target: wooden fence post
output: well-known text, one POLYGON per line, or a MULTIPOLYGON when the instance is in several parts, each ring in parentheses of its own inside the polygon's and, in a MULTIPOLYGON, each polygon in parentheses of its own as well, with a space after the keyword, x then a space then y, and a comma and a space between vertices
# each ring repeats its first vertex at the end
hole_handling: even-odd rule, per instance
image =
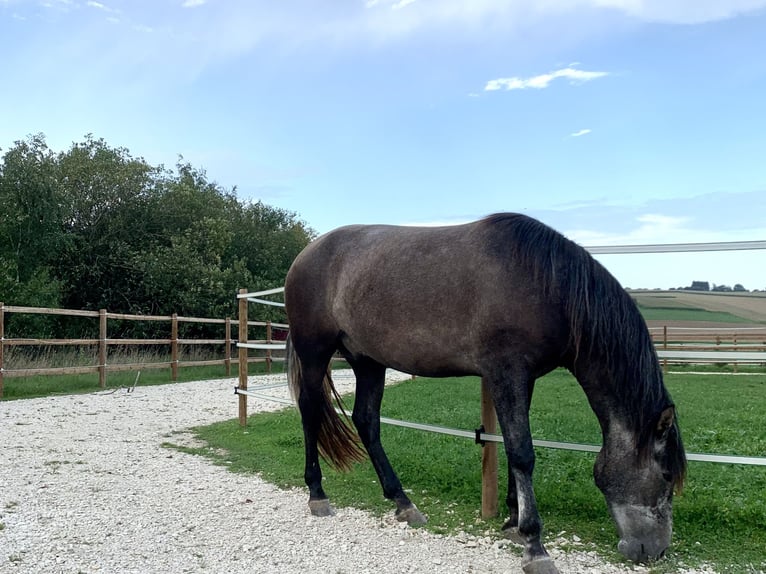
POLYGON ((4 316, 5 312, 4 307, 4 303, 0 301, 0 399, 2 399, 4 390, 4 316))
POLYGON ((231 336, 231 319, 228 317, 226 317, 225 322, 225 353, 224 357, 225 370, 225 374, 228 378, 231 374, 231 343, 232 345, 231 336))
MULTIPOLYGON (((667 325, 663 325, 663 349, 666 350, 668 349, 668 329, 667 325)), ((666 375, 668 371, 668 362, 666 357, 663 361, 663 371, 666 375)))
MULTIPOLYGON (((490 518, 498 515, 498 469, 497 442, 485 442, 482 448, 482 518, 490 518)), ((496 415, 494 405, 486 381, 482 378, 481 387, 481 422, 485 433, 492 434, 496 432, 496 415)))
MULTIPOLYGON (((269 348, 266 351, 266 367, 267 373, 271 374, 272 366, 272 352, 269 348)), ((271 321, 267 321, 266 328, 266 340, 267 344, 272 344, 272 328, 271 321)))
POLYGON ((178 378, 178 362, 179 356, 178 333, 178 317, 176 313, 173 313, 171 317, 171 381, 176 382, 178 378))
MULTIPOLYGON (((238 343, 247 343, 248 337, 248 302, 246 298, 240 298, 238 301, 238 343)), ((238 351, 239 389, 246 390, 248 383, 248 348, 239 347, 238 351)), ((241 426, 246 426, 247 422, 247 396, 243 394, 239 394, 239 422, 241 426)), ((243 294, 247 293, 247 289, 240 289, 238 293, 243 294)))
POLYGON ((105 388, 106 384, 106 372, 107 350, 107 313, 106 309, 99 309, 99 341, 98 364, 99 384, 100 388, 105 388))

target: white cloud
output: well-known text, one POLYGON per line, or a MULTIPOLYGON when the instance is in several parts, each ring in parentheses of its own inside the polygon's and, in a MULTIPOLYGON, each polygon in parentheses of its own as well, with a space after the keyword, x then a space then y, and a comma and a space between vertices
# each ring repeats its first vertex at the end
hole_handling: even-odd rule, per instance
POLYGON ((400 9, 414 3, 417 0, 400 0, 392 6, 392 9, 400 9))
POLYGON ((570 138, 571 137, 575 138, 590 134, 593 130, 585 128, 587 129, 582 129, 576 132, 570 134, 570 138))
POLYGON ((335 33, 342 27, 345 33, 358 38, 353 32, 361 33, 364 38, 392 40, 424 31, 449 27, 461 34, 484 34, 489 29, 507 34, 539 25, 544 26, 548 20, 565 18, 571 27, 586 31, 590 29, 600 30, 601 15, 618 16, 643 22, 659 22, 673 24, 696 24, 728 19, 766 8, 766 0, 538 0, 534 1, 512 0, 441 0, 429 2, 418 2, 413 6, 413 0, 365 0, 360 14, 353 11, 345 12, 340 21, 336 20, 331 27, 335 33), (389 9, 409 5, 415 9, 403 11, 389 9))
POLYGON ((183 9, 184 8, 192 8, 204 5, 206 2, 206 0, 185 0, 182 4, 183 9))
MULTIPOLYGON (((95 0, 89 0, 84 4, 87 6, 104 12, 110 14, 120 14, 120 10, 110 7, 102 3, 95 0)), ((109 21, 120 21, 113 16, 106 19, 109 21)))
POLYGON ((568 79, 571 84, 580 84, 607 76, 609 72, 595 71, 586 71, 571 67, 567 67, 544 74, 539 75, 526 78, 517 77, 505 78, 500 78, 488 81, 484 89, 486 91, 506 90, 541 89, 549 87, 552 82, 558 79, 568 79))
POLYGON ((67 12, 73 7, 73 0, 55 0, 42 2, 40 4, 43 8, 54 9, 58 9, 67 12))
POLYGON ((681 24, 696 24, 727 19, 749 12, 761 9, 766 6, 766 0, 597 0, 586 0, 583 4, 590 4, 596 7, 615 9, 631 17, 645 21, 661 22, 681 24))
POLYGON ((367 9, 380 5, 390 6, 390 8, 395 10, 403 8, 416 2, 418 0, 366 0, 365 5, 367 9))

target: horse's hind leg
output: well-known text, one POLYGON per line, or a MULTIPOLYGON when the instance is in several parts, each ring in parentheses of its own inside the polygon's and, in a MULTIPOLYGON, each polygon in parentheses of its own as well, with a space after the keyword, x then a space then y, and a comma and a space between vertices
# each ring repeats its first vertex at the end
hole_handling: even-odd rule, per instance
POLYGON ((318 405, 322 404, 324 379, 329 361, 301 361, 300 375, 302 379, 298 404, 301 415, 304 435, 305 457, 305 464, 304 479, 310 493, 309 506, 312 515, 319 516, 328 516, 333 513, 327 496, 322 487, 322 472, 319 463, 319 455, 318 440, 322 418, 322 414, 318 405))
POLYGON ((426 519, 415 506, 404 492, 400 481, 391 465, 380 440, 380 410, 385 382, 385 367, 369 359, 352 359, 350 363, 357 379, 355 400, 352 419, 380 480, 385 498, 395 501, 397 519, 413 526, 425 524, 426 519))

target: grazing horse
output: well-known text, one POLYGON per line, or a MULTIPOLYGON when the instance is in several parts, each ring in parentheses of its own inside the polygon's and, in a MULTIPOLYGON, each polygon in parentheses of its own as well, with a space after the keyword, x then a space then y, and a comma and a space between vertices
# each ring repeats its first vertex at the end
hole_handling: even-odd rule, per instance
POLYGON ((425 377, 480 376, 489 388, 503 436, 509 471, 507 505, 511 516, 502 528, 524 545, 523 570, 535 574, 557 572, 541 541, 541 523, 531 482, 535 458, 528 415, 535 380, 558 367, 568 368, 580 383, 601 426, 603 445, 594 465, 595 483, 604 495, 619 535, 618 551, 637 562, 659 559, 671 542, 673 492, 682 488, 686 470, 686 460, 671 397, 666 389, 650 335, 636 305, 614 277, 584 249, 542 223, 523 215, 502 213, 465 225, 431 228, 376 225, 343 227, 324 235, 305 248, 292 265, 285 282, 285 302, 290 325, 288 353, 290 387, 301 411, 305 443, 305 480, 309 490, 311 513, 322 516, 332 512, 322 484, 319 454, 341 469, 364 456, 354 432, 335 412, 332 395, 338 396, 327 371, 329 362, 336 350, 348 361, 357 379, 352 421, 378 475, 385 496, 396 504, 396 517, 414 525, 426 521, 404 491, 380 442, 380 412, 386 367, 425 377))

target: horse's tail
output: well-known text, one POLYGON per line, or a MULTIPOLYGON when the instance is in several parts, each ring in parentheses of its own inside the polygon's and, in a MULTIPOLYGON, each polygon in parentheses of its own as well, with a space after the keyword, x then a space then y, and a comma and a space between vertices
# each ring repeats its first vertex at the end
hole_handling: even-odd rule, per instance
MULTIPOLYGON (((318 402, 307 407, 316 410, 320 421, 317 439, 319 451, 322 457, 338 470, 349 470, 354 462, 359 462, 365 459, 365 452, 360 444, 358 436, 351 426, 348 415, 343 407, 343 402, 335 387, 330 374, 329 364, 324 378, 321 391, 317 396, 318 402), (339 416, 332 400, 333 396, 343 417, 339 416)), ((304 384, 301 365, 292 343, 289 334, 286 341, 286 360, 289 388, 294 401, 299 404, 304 384)), ((306 415, 302 412, 304 419, 306 415)))

